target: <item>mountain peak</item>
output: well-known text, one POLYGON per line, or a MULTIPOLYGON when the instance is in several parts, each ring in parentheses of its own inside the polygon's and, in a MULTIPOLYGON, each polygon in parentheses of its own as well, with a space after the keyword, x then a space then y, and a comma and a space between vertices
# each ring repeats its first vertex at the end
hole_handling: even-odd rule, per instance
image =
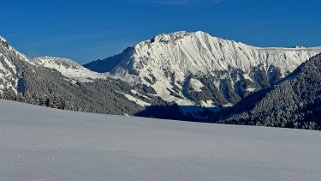
POLYGON ((154 42, 160 42, 175 41, 191 34, 193 34, 185 31, 180 31, 178 32, 166 34, 160 34, 156 36, 151 40, 154 42))
POLYGON ((3 42, 7 42, 6 39, 4 39, 1 35, 0 37, 0 41, 3 42))
POLYGON ((177 31, 179 32, 169 33, 168 34, 164 33, 160 34, 155 36, 155 37, 148 41, 150 43, 165 43, 174 42, 178 40, 182 39, 186 37, 194 35, 200 37, 198 36, 209 35, 206 33, 201 31, 193 32, 181 31, 177 31))
POLYGON ((6 40, 5 38, 4 40, 4 38, 0 36, 0 45, 1 45, 5 47, 10 49, 10 46, 6 40))

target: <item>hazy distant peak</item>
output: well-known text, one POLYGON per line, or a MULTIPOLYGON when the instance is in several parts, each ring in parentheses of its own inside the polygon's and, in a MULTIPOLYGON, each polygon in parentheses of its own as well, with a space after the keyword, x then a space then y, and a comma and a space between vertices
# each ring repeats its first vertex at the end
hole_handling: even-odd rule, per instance
POLYGON ((67 77, 76 79, 83 82, 87 82, 89 80, 87 79, 105 78, 105 76, 91 71, 83 67, 83 66, 72 60, 67 58, 54 57, 50 57, 47 56, 43 57, 38 57, 33 59, 34 62, 38 65, 49 68, 54 69, 60 72, 65 76, 67 77))
POLYGON ((48 63, 52 63, 65 65, 74 66, 79 66, 81 65, 72 60, 67 58, 55 57, 43 56, 45 57, 37 57, 32 60, 38 63, 42 63, 40 62, 45 63, 45 62, 48 63))

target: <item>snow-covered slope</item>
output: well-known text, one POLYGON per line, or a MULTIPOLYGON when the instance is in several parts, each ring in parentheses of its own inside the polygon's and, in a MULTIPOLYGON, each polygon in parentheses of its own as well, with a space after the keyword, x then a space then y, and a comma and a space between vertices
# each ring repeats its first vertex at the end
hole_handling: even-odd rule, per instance
POLYGON ((277 127, 282 127, 302 129, 308 129, 321 130, 321 112, 319 108, 321 104, 321 54, 319 54, 299 66, 295 71, 272 87, 259 91, 249 96, 241 101, 233 107, 214 114, 210 117, 209 121, 214 122, 224 122, 232 124, 241 124, 277 127))
POLYGON ((89 81, 93 79, 102 78, 100 79, 106 78, 106 75, 98 73, 91 71, 72 60, 66 58, 50 57, 38 57, 33 59, 34 62, 38 65, 40 65, 49 68, 54 69, 62 73, 64 76, 82 81, 84 82, 89 81))
POLYGON ((321 132, 254 127, 240 126, 229 126, 192 123, 172 121, 90 114, 62 111, 7 101, 0 101, 0 174, 1 180, 13 180, 17 181, 34 180, 125 180, 140 181, 144 180, 191 181, 199 180, 240 181, 258 180, 263 181, 298 180, 320 181, 321 176, 321 157, 319 156, 321 148, 321 132))
POLYGON ((14 97, 18 92, 18 85, 19 75, 17 73, 16 61, 23 61, 28 64, 32 64, 26 56, 17 51, 11 46, 8 43, 4 38, 0 36, 0 97, 14 97), (8 95, 4 95, 5 92, 8 95))
POLYGON ((16 69, 12 62, 7 59, 1 52, 0 55, 0 97, 1 95, 1 98, 4 93, 4 91, 12 90, 13 91, 16 93, 17 93, 17 89, 18 79, 16 76, 16 69))
MULTIPOLYGON (((179 104, 186 105, 200 104, 200 102, 212 101, 214 105, 222 105, 237 102, 246 95, 265 86, 270 83, 278 80, 287 75, 309 58, 321 52, 321 47, 307 48, 298 47, 294 48, 260 48, 247 45, 242 43, 215 37, 203 32, 190 33, 188 32, 178 32, 170 34, 161 34, 150 40, 144 41, 135 46, 124 51, 123 55, 119 57, 119 62, 113 69, 110 74, 116 77, 135 83, 142 83, 153 88, 161 98, 169 102, 174 101, 179 104), (221 97, 217 100, 201 100, 191 99, 191 97, 204 97, 205 93, 201 94, 205 89, 212 90, 216 89, 220 94, 215 93, 212 97, 221 97), (195 90, 190 89, 191 93, 186 90, 187 87, 195 88, 195 90), (212 84, 207 86, 201 84, 212 84), (199 96, 192 96, 195 94, 199 96)), ((101 70, 102 66, 110 67, 109 61, 99 61, 84 65, 92 70, 101 70)), ((115 64, 113 60, 111 63, 115 64)))

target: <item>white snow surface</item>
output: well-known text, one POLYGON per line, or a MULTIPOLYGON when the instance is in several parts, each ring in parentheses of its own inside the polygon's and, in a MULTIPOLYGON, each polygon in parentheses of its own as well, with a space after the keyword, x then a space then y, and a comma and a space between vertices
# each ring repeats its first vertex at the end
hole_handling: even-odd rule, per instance
POLYGON ((255 88, 247 88, 246 91, 251 92, 253 92, 257 89, 255 88))
POLYGON ((0 81, 1 79, 0 86, 0 95, 1 95, 5 92, 3 91, 11 90, 15 92, 17 95, 17 89, 18 79, 16 76, 16 68, 11 61, 8 60, 4 55, 0 53, 0 81))
POLYGON ((210 108, 217 107, 213 104, 215 103, 211 100, 206 100, 208 101, 201 101, 201 106, 208 108, 210 108))
POLYGON ((203 83, 196 79, 193 79, 193 77, 190 81, 190 83, 193 89, 198 92, 201 92, 203 87, 204 87, 203 83))
POLYGON ((151 104, 137 98, 133 96, 128 94, 124 94, 125 97, 129 100, 134 102, 139 105, 143 107, 150 106, 151 104))
POLYGON ((256 47, 233 41, 215 37, 200 31, 195 33, 191 33, 183 31, 169 34, 161 34, 150 40, 143 41, 134 47, 131 56, 126 56, 114 69, 111 73, 113 76, 125 79, 128 77, 128 81, 134 81, 152 86, 157 92, 157 94, 167 101, 184 102, 189 102, 182 100, 177 100, 176 96, 171 96, 168 89, 172 89, 172 78, 167 75, 175 73, 175 81, 179 83, 178 87, 181 87, 186 78, 191 75, 212 75, 217 78, 218 83, 220 79, 230 75, 223 75, 224 77, 220 77, 214 72, 219 71, 229 71, 229 67, 239 69, 243 71, 245 76, 250 78, 251 68, 262 65, 266 72, 271 65, 280 68, 283 77, 294 70, 301 64, 317 54, 321 53, 321 47, 303 48, 305 47, 285 48, 264 48, 256 47), (151 80, 156 77, 156 83, 151 85, 146 79, 151 80), (134 79, 130 72, 138 72, 138 76, 134 79))
POLYGON ((87 82, 91 79, 99 79, 97 78, 105 79, 107 76, 103 74, 97 73, 89 70, 81 65, 70 59, 64 58, 55 57, 51 57, 45 56, 47 57, 38 57, 33 59, 34 62, 38 65, 57 70, 65 76, 69 78, 77 79, 78 80, 83 82, 87 82))
POLYGON ((113 116, 63 111, 0 100, 0 174, 1 180, 13 180, 17 181, 34 180, 68 180, 72 181, 91 180, 103 180, 160 181, 164 180, 173 181, 217 180, 222 181, 261 181, 300 180, 319 181, 321 177, 321 132, 257 127, 216 125, 212 124, 204 124, 140 118, 113 116))

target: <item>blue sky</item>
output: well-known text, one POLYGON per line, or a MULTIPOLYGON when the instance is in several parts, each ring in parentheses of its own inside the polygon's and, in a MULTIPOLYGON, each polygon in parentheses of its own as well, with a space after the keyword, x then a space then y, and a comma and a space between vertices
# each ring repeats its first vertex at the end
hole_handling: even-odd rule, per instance
POLYGON ((183 30, 190 31, 204 31, 216 36, 234 40, 257 46, 278 46, 291 47, 296 45, 311 46, 321 46, 321 0, 315 0, 206 0, 36 0, 32 1, 20 0, 1 0, 0 35, 4 37, 16 48, 29 56, 41 56, 45 55, 71 58, 81 63, 85 63, 90 61, 120 53, 127 47, 135 44, 142 40, 149 39, 160 33, 166 33, 183 30))

